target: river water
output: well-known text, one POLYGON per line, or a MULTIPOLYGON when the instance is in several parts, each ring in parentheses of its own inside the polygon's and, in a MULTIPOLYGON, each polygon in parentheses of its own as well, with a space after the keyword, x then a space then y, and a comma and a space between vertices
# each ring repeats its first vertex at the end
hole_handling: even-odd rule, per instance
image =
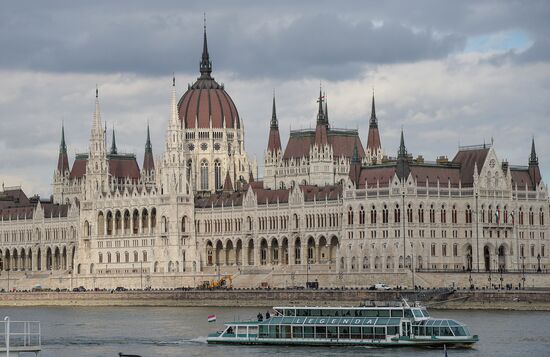
MULTIPOLYGON (((214 307, 210 308, 168 307, 25 307, 21 308, 0 308, 0 319, 7 315, 13 320, 37 320, 41 322, 43 347, 42 357, 116 357, 119 352, 155 357, 203 356, 222 357, 243 356, 296 357, 313 356, 317 357, 336 356, 444 356, 441 350, 405 348, 395 349, 341 347, 337 348, 323 347, 237 346, 207 345, 205 341, 207 334, 221 328, 224 320, 252 319, 259 312, 265 313, 265 309, 214 307), (216 314, 217 322, 207 323, 208 314, 216 314)), ((432 316, 456 319, 467 324, 472 332, 480 336, 480 341, 473 349, 448 351, 448 356, 522 356, 527 357, 550 356, 550 312, 431 310, 432 316)))

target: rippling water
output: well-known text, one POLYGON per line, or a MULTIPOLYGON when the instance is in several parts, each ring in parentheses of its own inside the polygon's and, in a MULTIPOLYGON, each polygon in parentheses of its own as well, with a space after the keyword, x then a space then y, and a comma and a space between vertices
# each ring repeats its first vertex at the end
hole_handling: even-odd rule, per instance
MULTIPOLYGON (((206 345, 206 337, 208 333, 221 328, 223 321, 253 318, 259 312, 265 313, 265 309, 253 308, 219 308, 127 307, 28 307, 24 308, 0 308, 0 318, 8 314, 12 320, 41 320, 43 348, 42 357, 101 357, 118 356, 119 352, 157 357, 196 356, 230 357, 235 356, 276 356, 293 357, 314 356, 318 357, 359 355, 378 356, 443 356, 442 350, 415 349, 411 348, 387 349, 356 347, 333 348, 325 347, 237 346, 206 345), (207 323, 208 314, 217 314, 218 322, 207 323)), ((473 333, 480 335, 480 342, 471 350, 448 350, 448 356, 550 356, 550 312, 474 311, 431 310, 432 316, 453 318, 468 324, 473 333)))

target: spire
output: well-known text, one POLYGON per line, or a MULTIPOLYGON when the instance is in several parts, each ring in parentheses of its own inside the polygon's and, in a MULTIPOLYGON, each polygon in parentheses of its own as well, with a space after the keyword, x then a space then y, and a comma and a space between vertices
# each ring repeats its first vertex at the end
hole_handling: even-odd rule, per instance
POLYGON ((67 149, 65 141, 64 128, 64 124, 62 124, 62 129, 61 140, 59 154, 67 154, 67 149))
POLYGON ((317 124, 326 124, 326 120, 324 110, 323 104, 324 100, 324 96, 322 94, 322 90, 320 86, 320 89, 318 101, 319 105, 317 119, 317 124))
POLYGON ((278 122, 276 112, 276 106, 275 97, 275 93, 273 93, 273 97, 272 112, 271 124, 271 128, 277 128, 278 130, 278 122))
POLYGON ((405 146, 404 139, 403 129, 401 129, 401 136, 399 149, 398 154, 396 170, 396 173, 401 180, 406 180, 409 175, 410 171, 409 164, 407 156, 407 151, 405 146))
POLYGON ((145 172, 153 172, 154 170, 154 161, 152 147, 150 137, 150 133, 149 124, 147 124, 147 138, 145 146, 144 158, 143 163, 142 170, 145 172))
POLYGON ((96 85, 96 91, 95 108, 94 117, 93 128, 97 130, 101 130, 101 121, 100 108, 98 94, 98 88, 96 85))
POLYGON ((152 153, 152 147, 150 137, 150 132, 149 123, 147 123, 147 136, 145 148, 145 153, 152 153))
POLYGON ((175 83, 175 76, 173 76, 172 86, 171 107, 171 119, 170 126, 172 126, 175 128, 179 128, 180 126, 178 114, 177 103, 177 97, 175 83))
POLYGON ((377 120, 375 108, 375 102, 374 91, 373 89, 372 102, 371 115, 369 123, 369 127, 371 127, 373 128, 377 127, 377 120))
POLYGON ((529 159, 529 165, 538 165, 538 158, 536 153, 534 137, 532 139, 531 151, 529 159))
POLYGON ((270 127, 268 142, 268 150, 275 153, 279 150, 281 150, 281 144, 277 118, 276 111, 275 92, 273 95, 272 116, 271 120, 270 127))
POLYGON ((113 125, 112 134, 112 143, 111 147, 110 152, 111 155, 115 155, 117 154, 117 150, 115 134, 114 126, 113 125))
POLYGON ((407 151, 405 146, 404 139, 403 128, 401 129, 401 133, 400 144, 398 154, 398 158, 405 158, 407 154, 407 151))
POLYGON ((64 129, 64 125, 62 125, 61 142, 60 144, 58 160, 57 169, 59 173, 64 174, 68 169, 69 171, 69 166, 67 153, 67 149, 65 141, 64 129))
POLYGON ((212 64, 210 60, 209 59, 208 47, 207 43, 206 22, 206 17, 204 14, 204 24, 203 26, 204 30, 203 43, 203 47, 202 58, 200 64, 200 68, 201 78, 210 78, 211 76, 210 77, 212 70, 212 64))

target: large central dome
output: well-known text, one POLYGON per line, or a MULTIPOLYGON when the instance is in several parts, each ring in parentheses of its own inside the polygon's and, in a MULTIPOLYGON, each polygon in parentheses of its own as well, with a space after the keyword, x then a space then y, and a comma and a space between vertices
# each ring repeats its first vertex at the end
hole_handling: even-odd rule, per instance
POLYGON ((209 59, 206 32, 205 28, 204 37, 202 59, 200 63, 200 71, 201 75, 193 85, 191 85, 178 102, 178 114, 184 128, 190 129, 197 128, 212 128, 216 129, 231 128, 240 128, 240 119, 235 104, 222 85, 218 84, 211 75, 212 69, 212 63, 209 59))

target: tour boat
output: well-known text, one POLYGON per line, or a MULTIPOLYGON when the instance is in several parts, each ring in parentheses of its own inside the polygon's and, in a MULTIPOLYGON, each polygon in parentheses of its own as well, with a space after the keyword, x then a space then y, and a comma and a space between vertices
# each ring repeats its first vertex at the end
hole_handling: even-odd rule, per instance
POLYGON ((453 319, 431 318, 425 307, 416 303, 412 307, 406 301, 383 304, 372 303, 357 307, 275 307, 273 316, 262 321, 226 322, 223 331, 209 334, 206 342, 224 344, 249 344, 339 346, 377 346, 381 347, 404 346, 439 347, 445 346, 449 348, 470 347, 479 340, 478 335, 471 335, 467 326, 453 319))

